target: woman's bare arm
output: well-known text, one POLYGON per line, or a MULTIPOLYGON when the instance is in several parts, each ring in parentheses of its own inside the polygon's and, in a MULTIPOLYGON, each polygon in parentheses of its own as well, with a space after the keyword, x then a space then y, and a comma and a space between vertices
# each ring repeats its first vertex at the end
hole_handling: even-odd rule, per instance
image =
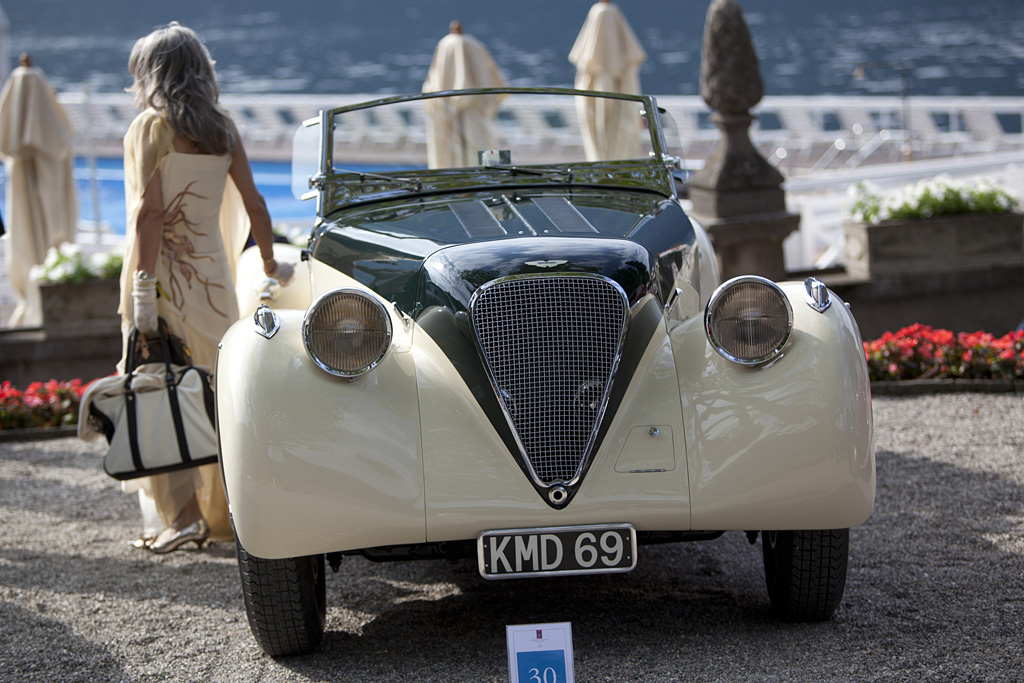
POLYGON ((255 184, 249 162, 239 137, 239 142, 233 154, 232 162, 229 168, 229 173, 241 195, 245 209, 249 217, 253 237, 260 251, 263 262, 264 272, 269 276, 275 271, 277 264, 273 257, 273 236, 271 218, 264 199, 255 184))
POLYGON ((138 259, 137 269, 151 273, 155 272, 162 236, 163 227, 165 222, 160 173, 157 169, 150 179, 143 194, 136 220, 136 235, 138 259))

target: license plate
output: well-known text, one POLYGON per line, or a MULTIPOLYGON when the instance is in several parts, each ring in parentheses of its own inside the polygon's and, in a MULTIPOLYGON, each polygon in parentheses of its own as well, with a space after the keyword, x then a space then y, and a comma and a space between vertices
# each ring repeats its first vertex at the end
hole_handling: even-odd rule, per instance
POLYGON ((636 567, 636 532, 630 524, 609 524, 605 525, 484 531, 478 538, 478 560, 480 574, 487 579, 499 579, 538 576, 591 574, 628 572, 636 567))

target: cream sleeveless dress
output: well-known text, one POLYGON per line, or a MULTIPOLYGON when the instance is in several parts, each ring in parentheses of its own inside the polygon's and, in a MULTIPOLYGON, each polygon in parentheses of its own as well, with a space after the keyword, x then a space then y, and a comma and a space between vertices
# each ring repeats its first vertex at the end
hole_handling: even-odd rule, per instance
POLYGON ((182 337, 191 350, 194 364, 212 370, 221 337, 239 316, 233 280, 220 230, 219 218, 223 193, 231 160, 230 156, 219 156, 171 152, 160 161, 160 173, 166 219, 156 269, 159 292, 158 311, 170 327, 172 333, 182 337))
MULTIPOLYGON (((194 364, 212 372, 220 338, 239 317, 233 279, 233 265, 249 227, 237 221, 226 231, 223 204, 236 202, 237 193, 228 175, 231 156, 180 153, 172 150, 173 130, 149 109, 136 119, 125 138, 126 196, 129 218, 121 285, 122 332, 126 342, 132 327, 131 275, 138 261, 133 228, 142 192, 153 171, 159 169, 165 217, 156 269, 159 315, 168 323, 171 333, 181 337, 190 348, 194 364)), ((211 539, 233 538, 218 465, 213 465, 134 480, 124 489, 140 488, 143 512, 154 506, 163 525, 169 525, 195 491, 202 513, 211 526, 211 539)), ((155 531, 148 522, 147 531, 155 531)))

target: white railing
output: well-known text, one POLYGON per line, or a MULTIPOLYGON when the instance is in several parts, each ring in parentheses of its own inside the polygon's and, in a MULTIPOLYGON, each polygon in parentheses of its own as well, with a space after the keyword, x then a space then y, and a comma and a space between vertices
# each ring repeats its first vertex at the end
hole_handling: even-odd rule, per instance
MULTIPOLYGON (((751 129, 751 140, 785 175, 789 211, 801 213, 801 228, 785 242, 786 266, 792 271, 841 263, 841 225, 848 187, 865 179, 882 188, 907 184, 944 173, 957 177, 983 176, 995 180, 1020 197, 1024 197, 1024 98, 994 97, 914 97, 905 102, 900 97, 768 96, 753 110, 758 116, 751 129), (900 129, 904 110, 908 115, 908 130, 900 129)), ((269 160, 290 160, 292 135, 298 123, 323 109, 372 99, 365 95, 270 95, 226 96, 222 99, 241 129, 251 158, 269 160)), ((75 146, 78 156, 120 157, 122 137, 135 114, 128 94, 63 93, 59 98, 76 130, 75 146)), ((706 105, 699 97, 663 96, 657 100, 674 118, 690 168, 699 167, 719 138, 706 105)), ((399 129, 410 122, 397 116, 387 127, 374 132, 372 154, 385 154, 402 140, 417 141, 414 131, 399 129)), ((549 138, 565 131, 550 129, 552 118, 517 111, 514 121, 502 120, 502 126, 519 126, 532 139, 549 138)), ((13 303, 5 267, 0 265, 0 328, 11 314, 13 303)), ((87 215, 82 217, 78 241, 83 244, 108 243, 113 236, 95 233, 87 215)), ((567 110, 561 120, 575 121, 575 113, 567 110)), ((0 264, 6 244, 0 239, 0 264)))
MULTIPOLYGON (((751 140, 786 169, 813 168, 826 152, 836 155, 834 167, 872 145, 882 161, 909 153, 914 157, 959 156, 1024 148, 1024 97, 914 97, 905 103, 909 126, 901 127, 905 101, 897 97, 831 96, 767 96, 752 112, 758 115, 751 129, 751 140)), ((269 159, 289 159, 292 135, 298 123, 315 115, 321 109, 372 99, 367 95, 266 94, 222 97, 222 102, 230 111, 242 131, 253 157, 269 159)), ((122 137, 135 113, 128 94, 63 93, 59 98, 79 134, 75 143, 82 156, 92 147, 100 155, 119 152, 122 137)), ((702 158, 719 137, 705 103, 698 96, 659 96, 658 101, 674 118, 688 157, 702 158)), ((535 137, 551 137, 562 133, 548 117, 516 111, 516 124, 535 137)), ((398 118, 380 124, 374 138, 416 141, 418 131, 405 130, 415 121, 398 118)), ((575 121, 572 101, 567 98, 563 121, 575 121)), ((859 163, 871 161, 866 156, 859 163)))

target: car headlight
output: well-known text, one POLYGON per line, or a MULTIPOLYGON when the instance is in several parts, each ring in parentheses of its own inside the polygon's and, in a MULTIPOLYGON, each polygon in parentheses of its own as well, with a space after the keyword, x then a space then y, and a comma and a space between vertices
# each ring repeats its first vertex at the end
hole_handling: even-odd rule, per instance
POLYGON ((389 347, 392 336, 392 329, 390 317, 381 302, 367 293, 357 289, 338 289, 322 295, 310 306, 305 315, 303 325, 303 340, 308 354, 319 367, 332 374, 345 377, 354 377, 370 371, 382 361, 389 347))
POLYGON ((792 330, 793 316, 792 306, 783 292, 773 281, 757 276, 741 276, 727 281, 716 290, 709 301, 705 313, 705 329, 710 342, 717 352, 731 361, 748 366, 754 366, 769 362, 780 354, 788 341, 792 330))

